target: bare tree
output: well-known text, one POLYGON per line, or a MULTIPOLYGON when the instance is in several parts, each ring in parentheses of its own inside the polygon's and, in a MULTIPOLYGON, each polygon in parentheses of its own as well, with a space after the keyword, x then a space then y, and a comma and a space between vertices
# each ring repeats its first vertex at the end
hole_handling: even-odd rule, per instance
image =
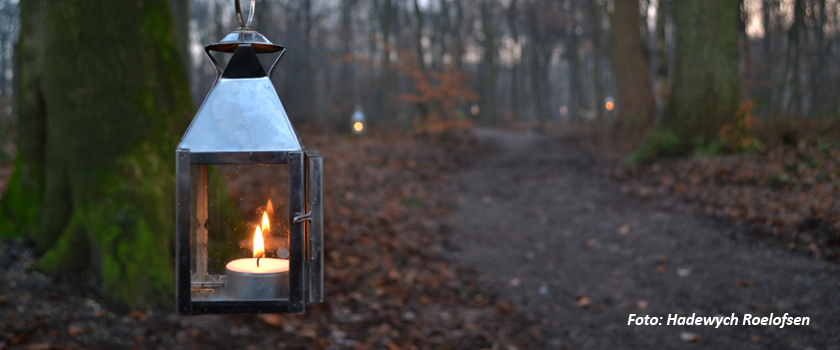
POLYGON ((639 4, 637 0, 614 0, 615 7, 611 19, 612 45, 612 67, 616 76, 618 109, 621 117, 621 123, 626 126, 635 126, 642 130, 650 126, 655 112, 655 103, 651 92, 647 64, 644 55, 644 48, 641 36, 639 17, 639 4))

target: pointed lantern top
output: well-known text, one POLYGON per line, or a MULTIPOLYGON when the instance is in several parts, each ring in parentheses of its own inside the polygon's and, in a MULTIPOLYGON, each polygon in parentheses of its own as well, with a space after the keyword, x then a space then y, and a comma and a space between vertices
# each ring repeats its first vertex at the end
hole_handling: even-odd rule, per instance
POLYGON ((253 18, 255 0, 251 0, 251 9, 247 23, 243 21, 238 0, 235 0, 236 12, 241 27, 227 35, 218 43, 205 46, 205 52, 218 71, 216 81, 182 139, 178 147, 193 152, 251 152, 274 151, 301 151, 302 147, 274 88, 269 78, 285 52, 283 47, 272 43, 262 35, 249 27, 253 18), (267 74, 255 54, 281 52, 267 74), (224 71, 209 51, 234 53, 224 71))

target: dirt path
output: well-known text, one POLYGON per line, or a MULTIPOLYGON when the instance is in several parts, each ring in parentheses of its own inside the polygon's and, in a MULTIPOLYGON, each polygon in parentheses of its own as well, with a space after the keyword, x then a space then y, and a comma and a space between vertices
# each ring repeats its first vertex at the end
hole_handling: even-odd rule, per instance
POLYGON ((787 251, 771 242, 746 234, 735 224, 697 215, 681 208, 669 208, 655 202, 621 194, 617 185, 604 176, 604 165, 596 163, 592 158, 539 136, 484 129, 476 131, 476 136, 495 145, 494 150, 481 158, 459 179, 460 211, 448 220, 454 231, 452 259, 473 265, 494 290, 515 306, 513 317, 536 322, 547 348, 621 349, 634 348, 840 349, 840 266, 787 251), (692 315, 705 317, 736 314, 739 326, 627 326, 629 314, 657 316, 666 322, 669 314, 692 315), (810 317, 810 326, 742 326, 744 314, 765 317, 771 314, 810 317), (691 336, 683 332, 695 333, 694 341, 682 340, 691 336))

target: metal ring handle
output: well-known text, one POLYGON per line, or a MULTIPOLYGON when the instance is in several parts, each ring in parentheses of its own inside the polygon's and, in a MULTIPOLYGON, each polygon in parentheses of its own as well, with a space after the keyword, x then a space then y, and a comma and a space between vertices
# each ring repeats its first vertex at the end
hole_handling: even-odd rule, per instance
POLYGON ((235 4, 235 9, 237 18, 241 28, 243 29, 250 28, 253 20, 255 10, 256 0, 251 0, 251 6, 250 8, 247 22, 244 21, 241 11, 240 0, 234 0, 235 4))

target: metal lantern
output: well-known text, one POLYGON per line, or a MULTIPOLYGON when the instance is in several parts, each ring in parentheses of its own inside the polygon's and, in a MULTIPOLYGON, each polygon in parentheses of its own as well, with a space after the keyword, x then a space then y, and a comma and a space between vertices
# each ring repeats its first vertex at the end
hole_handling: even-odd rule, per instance
POLYGON ((251 0, 251 9, 247 21, 243 20, 238 0, 235 5, 240 28, 227 35, 218 43, 206 46, 205 52, 217 70, 216 81, 177 148, 176 193, 176 304, 178 314, 231 313, 302 313, 306 304, 323 302, 323 248, 322 159, 317 151, 304 151, 269 78, 285 52, 284 47, 272 43, 250 27, 253 18, 255 1, 251 0), (273 53, 278 55, 267 74, 256 55, 273 53), (210 52, 233 53, 224 70, 210 52))
POLYGON ((360 106, 357 106, 351 118, 352 126, 354 134, 360 134, 364 132, 365 126, 365 116, 360 106))

